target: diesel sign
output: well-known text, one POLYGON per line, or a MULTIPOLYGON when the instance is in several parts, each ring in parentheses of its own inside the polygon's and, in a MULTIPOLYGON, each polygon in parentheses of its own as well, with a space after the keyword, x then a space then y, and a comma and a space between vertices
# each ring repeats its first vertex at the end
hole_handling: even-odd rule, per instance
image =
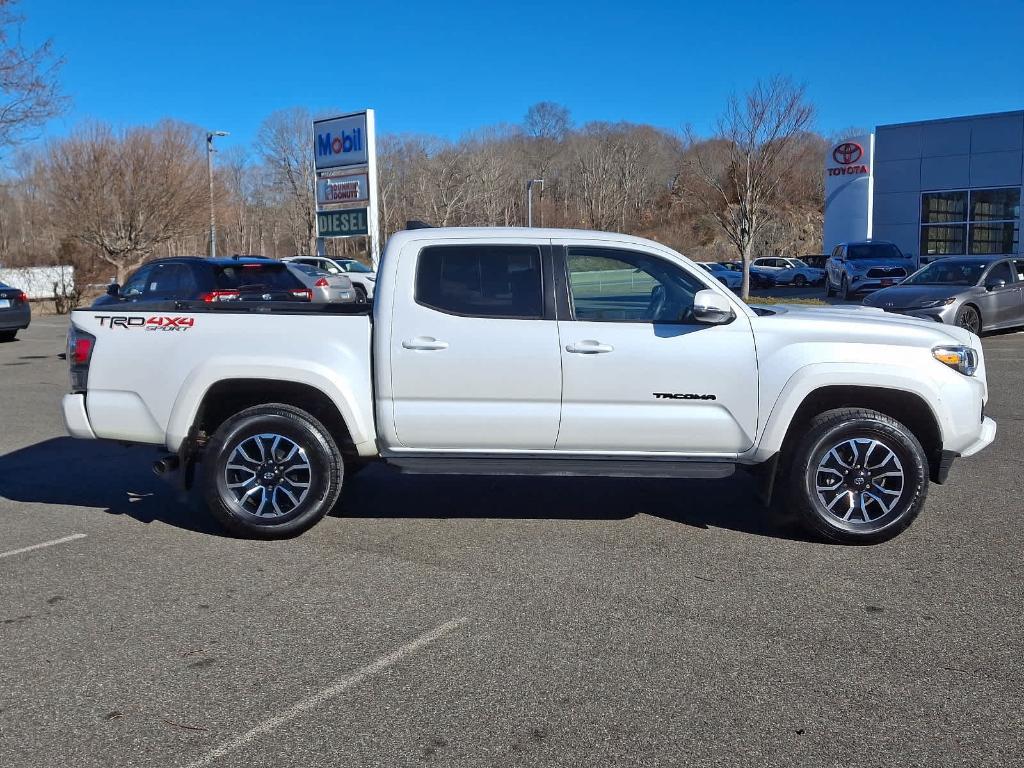
POLYGON ((319 237, 337 237, 342 236, 365 235, 369 233, 367 208, 352 209, 336 211, 325 211, 317 213, 317 229, 319 237))

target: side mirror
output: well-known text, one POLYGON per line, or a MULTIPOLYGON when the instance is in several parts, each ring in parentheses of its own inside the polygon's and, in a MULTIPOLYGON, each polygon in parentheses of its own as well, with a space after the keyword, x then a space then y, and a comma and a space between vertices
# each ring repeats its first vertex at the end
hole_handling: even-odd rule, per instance
POLYGON ((118 297, 120 294, 121 286, 116 283, 112 283, 107 286, 106 293, 109 296, 118 297))
POLYGON ((699 322, 707 324, 722 324, 730 322, 735 316, 731 305, 726 297, 711 289, 704 289, 697 292, 694 298, 693 313, 694 318, 699 322))
POLYGON ((987 291, 991 291, 1002 288, 1006 286, 1006 281, 1002 279, 991 279, 985 283, 985 287, 987 291))

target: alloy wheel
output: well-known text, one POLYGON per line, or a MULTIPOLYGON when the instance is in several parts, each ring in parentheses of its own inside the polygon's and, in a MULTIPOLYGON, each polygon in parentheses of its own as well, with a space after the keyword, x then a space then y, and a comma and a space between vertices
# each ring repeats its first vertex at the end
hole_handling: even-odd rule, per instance
POLYGON ((981 322, 977 311, 968 306, 962 310, 958 319, 958 325, 973 333, 977 334, 980 328, 981 322))
POLYGON ((289 438, 275 433, 262 433, 245 438, 236 445, 230 454, 224 470, 225 487, 238 510, 262 518, 279 518, 292 514, 302 503, 308 494, 312 479, 312 469, 304 448, 289 438))
POLYGON ((885 518, 893 514, 902 498, 907 485, 905 472, 899 458, 891 448, 877 438, 851 438, 842 441, 826 451, 812 472, 815 491, 819 501, 829 515, 836 519, 839 525, 852 528, 875 527, 885 518))

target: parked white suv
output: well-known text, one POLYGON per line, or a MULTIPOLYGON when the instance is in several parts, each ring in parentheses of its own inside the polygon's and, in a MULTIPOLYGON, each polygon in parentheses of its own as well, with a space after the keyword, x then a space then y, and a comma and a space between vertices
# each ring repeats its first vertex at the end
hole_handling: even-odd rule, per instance
POLYGON ((305 264, 316 267, 332 275, 345 275, 351 280, 357 295, 357 300, 364 302, 373 298, 377 274, 370 268, 355 259, 339 259, 315 256, 296 256, 282 259, 282 261, 305 264))
POLYGON ((72 436, 165 445, 172 454, 159 467, 180 466, 187 481, 199 459, 202 490, 211 511, 233 532, 263 538, 293 535, 311 526, 334 506, 347 474, 368 460, 382 460, 406 472, 728 478, 737 466, 753 471, 762 494, 795 511, 812 531, 837 541, 874 542, 891 537, 909 525, 924 503, 929 481, 943 482, 955 457, 972 455, 992 442, 997 425, 983 413, 988 391, 979 337, 963 329, 864 308, 748 307, 702 268, 659 243, 622 235, 569 229, 417 229, 393 235, 385 250, 374 306, 277 304, 260 307, 179 303, 173 313, 118 307, 74 311, 68 349, 73 392, 63 399, 63 417, 72 436))

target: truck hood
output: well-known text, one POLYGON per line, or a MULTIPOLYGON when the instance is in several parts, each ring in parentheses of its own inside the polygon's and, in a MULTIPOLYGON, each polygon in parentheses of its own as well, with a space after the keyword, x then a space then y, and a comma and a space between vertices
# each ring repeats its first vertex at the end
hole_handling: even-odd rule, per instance
POLYGON ((980 339, 970 332, 955 326, 941 324, 929 319, 923 319, 886 312, 881 308, 851 305, 821 307, 802 305, 775 304, 771 305, 750 305, 772 313, 759 316, 753 324, 768 330, 775 323, 791 325, 809 338, 819 337, 823 338, 832 337, 837 341, 868 343, 905 343, 916 339, 920 345, 963 344, 981 350, 980 339))

